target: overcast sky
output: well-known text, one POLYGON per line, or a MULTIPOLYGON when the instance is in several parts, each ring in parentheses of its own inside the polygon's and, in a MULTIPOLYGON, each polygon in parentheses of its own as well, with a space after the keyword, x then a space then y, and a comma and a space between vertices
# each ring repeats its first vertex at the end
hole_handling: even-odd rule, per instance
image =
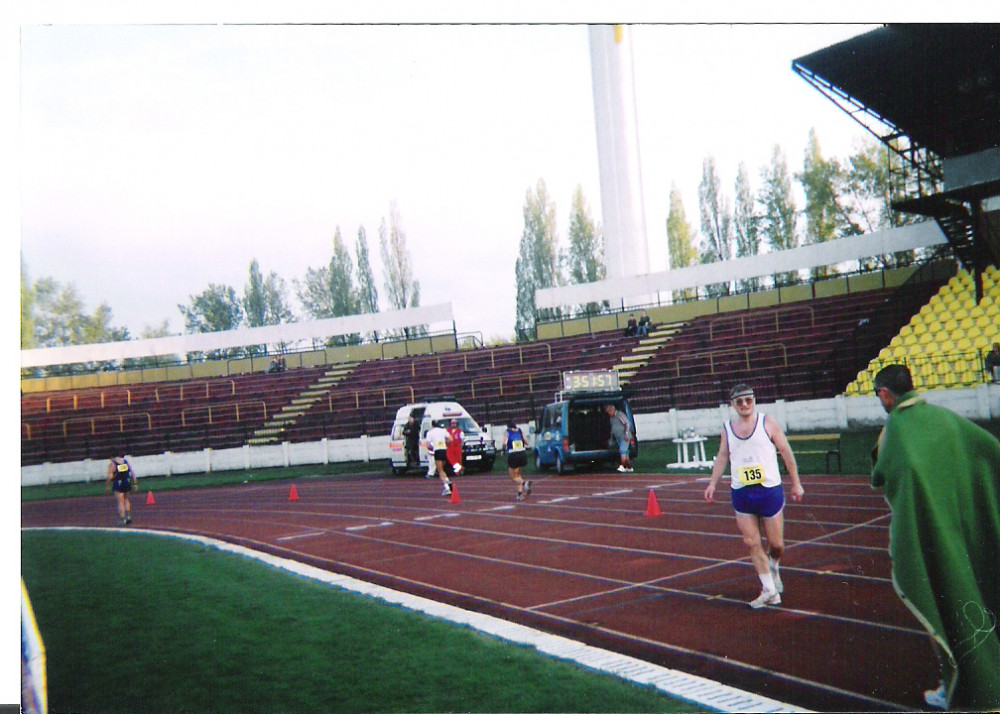
MULTIPOLYGON (((116 323, 135 335, 166 320, 176 334, 185 328, 178 308, 213 282, 244 290, 251 260, 286 279, 293 298, 293 281, 329 261, 337 227, 352 252, 360 225, 365 229, 383 309, 387 309, 377 232, 393 201, 397 205, 424 305, 452 302, 458 331, 509 337, 515 318, 514 263, 522 231, 525 194, 543 179, 556 206, 559 233, 565 244, 572 192, 580 184, 596 222, 601 216, 588 34, 584 25, 276 25, 28 24, 20 34, 21 248, 31 279, 47 276, 75 285, 89 310, 107 301, 116 323)), ((775 143, 784 147, 791 171, 798 170, 809 129, 815 127, 825 154, 846 157, 865 133, 856 123, 791 71, 792 59, 871 29, 860 25, 645 25, 632 26, 643 187, 651 271, 667 269, 665 223, 671 182, 680 187, 689 221, 698 226, 697 189, 704 157, 713 155, 729 196, 740 160, 756 183, 775 143)))

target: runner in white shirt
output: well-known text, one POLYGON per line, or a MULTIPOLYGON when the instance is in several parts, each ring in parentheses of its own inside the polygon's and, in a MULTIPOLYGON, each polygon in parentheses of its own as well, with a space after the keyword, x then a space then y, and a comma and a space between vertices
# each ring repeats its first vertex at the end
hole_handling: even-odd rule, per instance
POLYGON ((425 438, 429 453, 433 453, 437 476, 444 486, 442 495, 451 496, 452 486, 444 465, 447 459, 447 445, 451 441, 451 437, 444 425, 444 421, 436 421, 431 429, 426 433, 425 438))
POLYGON ((790 497, 799 502, 804 495, 794 455, 784 434, 775 420, 757 412, 752 387, 739 383, 730 392, 731 403, 738 416, 736 420, 726 422, 722 431, 719 451, 714 460, 710 481, 704 492, 704 499, 713 502, 715 489, 728 461, 731 471, 731 499, 740 533, 750 550, 751 561, 762 584, 762 591, 759 597, 749 603, 752 608, 759 609, 767 605, 780 605, 783 588, 779 571, 779 561, 784 551, 783 524, 784 497, 777 456, 781 455, 791 481, 790 497), (765 552, 761 531, 767 539, 768 547, 765 552))

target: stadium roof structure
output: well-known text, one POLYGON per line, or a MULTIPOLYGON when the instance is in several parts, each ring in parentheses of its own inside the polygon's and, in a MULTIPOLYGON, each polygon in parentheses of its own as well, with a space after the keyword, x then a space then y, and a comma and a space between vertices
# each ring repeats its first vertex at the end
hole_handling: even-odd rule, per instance
POLYGON ((908 164, 909 176, 902 182, 902 196, 892 204, 897 210, 932 217, 941 225, 958 258, 980 272, 988 262, 1000 263, 1000 212, 996 197, 1000 195, 1000 24, 891 24, 795 59, 791 68, 892 149, 908 164))
POLYGON ((1000 146, 1000 25, 989 24, 888 25, 794 60, 793 69, 809 71, 857 100, 859 108, 875 112, 920 145, 942 158, 953 158, 1000 146))

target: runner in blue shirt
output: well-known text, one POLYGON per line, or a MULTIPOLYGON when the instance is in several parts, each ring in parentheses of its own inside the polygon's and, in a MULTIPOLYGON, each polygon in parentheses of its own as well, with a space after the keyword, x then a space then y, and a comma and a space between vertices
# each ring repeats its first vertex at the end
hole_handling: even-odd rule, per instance
POLYGON ((503 451, 506 456, 509 476, 517 488, 517 501, 523 501, 531 492, 532 482, 522 478, 521 469, 527 462, 527 455, 524 435, 520 428, 513 422, 509 422, 504 436, 503 451))

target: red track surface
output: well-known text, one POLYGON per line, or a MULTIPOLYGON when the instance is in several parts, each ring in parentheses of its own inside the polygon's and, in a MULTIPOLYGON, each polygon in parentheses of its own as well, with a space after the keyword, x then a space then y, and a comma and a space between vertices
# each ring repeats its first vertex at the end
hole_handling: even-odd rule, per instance
MULTIPOLYGON (((785 589, 782 606, 754 612, 746 605, 760 590, 727 502, 705 503, 700 495, 705 483, 692 476, 590 473, 538 479, 529 501, 515 504, 513 487, 505 475, 469 476, 456 480, 461 503, 451 504, 436 481, 373 475, 350 479, 296 481, 297 500, 289 500, 290 483, 251 483, 236 487, 155 493, 155 505, 146 505, 146 492, 133 496, 134 528, 162 529, 210 536, 541 629, 819 711, 893 710, 922 707, 922 691, 937 684, 936 665, 926 634, 893 591, 887 550, 889 514, 885 501, 860 478, 805 477, 805 502, 786 505, 786 554, 781 566, 785 589), (653 490, 663 515, 646 516, 649 489, 653 490)), ((100 499, 76 499, 22 503, 22 526, 114 526, 118 521, 111 496, 100 499)))

